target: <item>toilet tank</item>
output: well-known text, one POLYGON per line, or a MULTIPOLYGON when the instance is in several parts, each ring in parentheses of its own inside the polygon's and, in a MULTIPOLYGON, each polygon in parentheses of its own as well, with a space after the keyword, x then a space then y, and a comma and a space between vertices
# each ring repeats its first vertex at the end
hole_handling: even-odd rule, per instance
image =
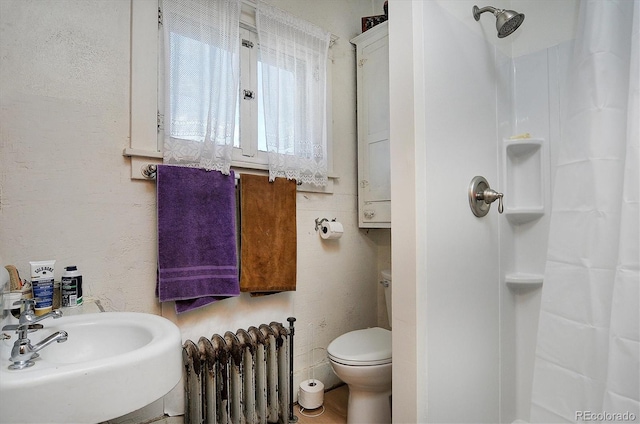
POLYGON ((391 270, 381 270, 381 279, 380 283, 383 285, 384 289, 385 298, 388 318, 389 326, 392 327, 392 289, 391 284, 392 280, 391 275, 391 270))

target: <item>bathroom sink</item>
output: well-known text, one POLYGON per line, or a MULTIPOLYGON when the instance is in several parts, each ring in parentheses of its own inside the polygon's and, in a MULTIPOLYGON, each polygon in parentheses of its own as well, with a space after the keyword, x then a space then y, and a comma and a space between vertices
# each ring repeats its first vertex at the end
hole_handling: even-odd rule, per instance
POLYGON ((11 339, 1 341, 0 351, 0 423, 96 423, 106 421, 137 410, 164 396, 179 382, 182 374, 182 359, 181 336, 178 328, 171 321, 156 315, 128 312, 108 312, 102 313, 75 315, 54 320, 50 318, 42 321, 44 328, 28 334, 31 342, 35 344, 56 331, 66 331, 69 339, 63 343, 54 343, 41 350, 33 366, 19 370, 8 369, 11 348, 16 337, 15 333, 9 332, 11 339))

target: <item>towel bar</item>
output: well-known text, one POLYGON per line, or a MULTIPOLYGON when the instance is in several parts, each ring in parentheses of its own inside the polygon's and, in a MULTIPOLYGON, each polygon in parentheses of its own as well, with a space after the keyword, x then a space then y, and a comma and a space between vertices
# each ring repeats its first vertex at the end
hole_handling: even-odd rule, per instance
POLYGON ((156 178, 157 166, 154 164, 147 164, 142 166, 141 171, 142 176, 146 179, 154 179, 156 178))
MULTIPOLYGON (((149 180, 153 180, 156 179, 157 168, 157 164, 146 164, 141 167, 141 173, 144 178, 149 180)), ((240 174, 236 172, 235 174, 236 184, 238 179, 240 178, 240 174)))

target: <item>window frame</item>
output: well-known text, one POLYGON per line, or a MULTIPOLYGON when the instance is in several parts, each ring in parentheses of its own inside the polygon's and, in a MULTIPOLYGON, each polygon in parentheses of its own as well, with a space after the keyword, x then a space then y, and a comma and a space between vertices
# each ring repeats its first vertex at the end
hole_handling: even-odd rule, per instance
MULTIPOLYGON (((129 146, 123 150, 123 156, 131 158, 131 180, 149 180, 141 171, 150 164, 161 164, 163 159, 162 147, 164 135, 163 99, 163 91, 158 87, 162 70, 159 43, 161 32, 161 1, 131 0, 131 34, 130 121, 129 146)), ((333 193, 333 181, 339 178, 333 171, 332 102, 332 52, 330 47, 327 65, 326 114, 328 169, 328 186, 320 187, 304 184, 298 188, 302 191, 333 193)), ((231 169, 262 172, 269 169, 265 153, 258 156, 257 137, 251 136, 253 146, 244 147, 248 151, 233 151, 231 169)), ((254 57, 257 64, 257 33, 255 25, 255 3, 250 0, 243 0, 240 23, 241 34, 248 31, 252 36, 254 47, 249 54, 254 57)), ((248 83, 257 89, 257 73, 256 80, 248 83)), ((252 101, 257 114, 257 97, 252 101)), ((330 46, 338 39, 333 34, 330 46)), ((241 47, 241 54, 245 53, 245 48, 241 47)), ((257 127, 253 129, 243 131, 257 131, 257 127)))
POLYGON ((240 72, 238 100, 239 122, 237 137, 239 141, 239 147, 234 147, 232 153, 232 166, 248 168, 267 169, 268 165, 267 151, 259 151, 258 123, 259 119, 259 102, 263 101, 259 98, 258 75, 258 36, 256 30, 241 22, 240 31, 240 72), (253 92, 253 99, 243 99, 244 89, 253 92), (251 47, 245 46, 245 41, 250 43, 251 47))

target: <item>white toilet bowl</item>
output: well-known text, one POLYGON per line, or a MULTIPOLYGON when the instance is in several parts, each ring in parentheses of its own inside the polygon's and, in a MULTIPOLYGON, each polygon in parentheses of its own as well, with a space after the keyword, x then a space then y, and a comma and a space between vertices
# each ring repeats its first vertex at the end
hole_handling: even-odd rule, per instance
POLYGON ((347 423, 352 424, 364 423, 369 424, 386 424, 391 423, 391 392, 392 368, 391 331, 381 328, 375 327, 362 330, 357 330, 341 335, 330 343, 327 350, 331 365, 336 375, 349 386, 349 396, 347 416, 347 423))

